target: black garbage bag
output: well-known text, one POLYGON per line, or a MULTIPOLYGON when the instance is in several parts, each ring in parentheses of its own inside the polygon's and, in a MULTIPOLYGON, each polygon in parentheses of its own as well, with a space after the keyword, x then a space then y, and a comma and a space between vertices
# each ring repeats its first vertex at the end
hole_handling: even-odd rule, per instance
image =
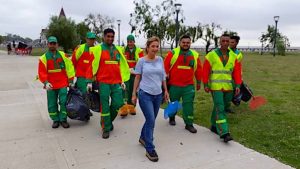
POLYGON ((84 98, 85 98, 85 102, 86 102, 89 108, 90 109, 95 112, 99 112, 101 111, 100 104, 100 97, 98 92, 94 90, 91 90, 93 91, 87 93, 84 98))
POLYGON ((242 94, 241 100, 245 102, 247 102, 252 98, 253 94, 252 90, 249 88, 247 84, 243 83, 242 84, 240 89, 242 94))
POLYGON ((248 102, 251 98, 253 94, 252 90, 243 82, 242 83, 240 89, 240 93, 238 95, 234 95, 234 97, 232 99, 232 103, 237 106, 241 104, 240 103, 241 101, 248 102))
POLYGON ((67 112, 67 116, 71 119, 83 121, 88 121, 90 118, 89 112, 90 112, 88 105, 86 103, 82 94, 78 89, 74 88, 70 88, 68 92, 67 99, 66 108, 67 112))

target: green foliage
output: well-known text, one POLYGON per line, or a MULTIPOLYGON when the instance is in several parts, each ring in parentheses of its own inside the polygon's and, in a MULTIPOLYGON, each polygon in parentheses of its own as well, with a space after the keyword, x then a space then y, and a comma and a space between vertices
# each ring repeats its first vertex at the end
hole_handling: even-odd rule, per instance
POLYGON ((76 25, 76 30, 80 38, 80 40, 81 44, 85 43, 86 33, 90 31, 90 28, 83 22, 81 22, 76 25))
POLYGON ((103 41, 102 40, 104 29, 109 28, 114 28, 114 18, 111 18, 111 17, 99 14, 95 14, 89 13, 91 14, 88 14, 87 18, 84 19, 84 23, 89 27, 91 31, 95 33, 97 36, 97 41, 99 42, 103 41))
MULTIPOLYGON (((267 32, 262 34, 259 38, 261 43, 262 43, 262 47, 268 48, 272 48, 274 47, 275 37, 275 27, 273 26, 268 25, 267 32)), ((279 55, 285 55, 285 52, 286 48, 290 46, 289 39, 281 33, 279 32, 280 31, 276 32, 276 47, 279 55)))
MULTIPOLYGON (((146 0, 136 0, 133 2, 135 6, 134 12, 130 14, 130 18, 131 18, 129 23, 132 27, 132 34, 135 30, 135 35, 144 33, 145 37, 149 38, 152 36, 156 36, 160 38, 162 42, 170 44, 172 49, 173 49, 175 41, 176 35, 176 23, 174 18, 176 18, 176 9, 174 5, 176 1, 174 0, 164 0, 160 5, 156 5, 153 9, 146 0)), ((183 36, 181 35, 187 34, 191 36, 192 43, 201 38, 203 34, 203 29, 200 23, 196 26, 185 26, 182 24, 179 24, 178 37, 183 36)), ((183 23, 184 19, 182 9, 179 14, 181 14, 179 22, 183 23)))
POLYGON ((210 45, 214 43, 216 48, 218 45, 218 40, 220 36, 215 35, 219 32, 216 32, 222 29, 220 25, 213 22, 210 24, 206 24, 202 26, 203 28, 203 34, 202 38, 205 42, 206 43, 205 46, 205 50, 207 54, 209 51, 209 49, 210 45))
POLYGON ((68 19, 64 17, 58 18, 60 17, 54 16, 52 18, 51 16, 50 22, 48 26, 49 29, 47 33, 47 37, 52 36, 56 36, 58 40, 59 45, 62 46, 65 52, 70 52, 78 45, 80 41, 79 39, 79 35, 77 34, 75 21, 70 18, 68 19))
POLYGON ((4 37, 0 35, 0 44, 4 42, 4 37))

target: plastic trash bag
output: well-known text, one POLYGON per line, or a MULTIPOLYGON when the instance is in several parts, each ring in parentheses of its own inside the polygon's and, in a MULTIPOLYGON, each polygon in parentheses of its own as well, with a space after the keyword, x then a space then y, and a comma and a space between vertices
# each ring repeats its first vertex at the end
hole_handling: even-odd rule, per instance
POLYGON ((67 116, 71 119, 83 121, 88 121, 90 118, 89 112, 90 112, 89 108, 84 99, 82 94, 78 89, 74 88, 69 88, 69 90, 67 96, 66 108, 67 112, 67 116))
POLYGON ((101 111, 100 104, 100 97, 98 92, 93 90, 92 91, 87 93, 84 98, 89 108, 90 109, 95 112, 99 112, 101 111))
POLYGON ((170 102, 170 100, 167 106, 164 110, 164 118, 166 119, 175 115, 177 111, 179 111, 182 107, 182 106, 178 101, 170 102))

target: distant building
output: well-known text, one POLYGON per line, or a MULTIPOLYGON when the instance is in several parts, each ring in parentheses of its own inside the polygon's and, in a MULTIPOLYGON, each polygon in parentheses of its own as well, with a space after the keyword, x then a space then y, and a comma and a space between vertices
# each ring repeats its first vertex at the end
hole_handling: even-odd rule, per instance
POLYGON ((66 16, 63 8, 62 6, 59 16, 59 18, 66 18, 66 16))
MULTIPOLYGON (((47 45, 47 35, 48 29, 42 29, 40 35, 40 45, 43 47, 47 45)), ((62 7, 60 11, 59 18, 66 18, 66 17, 63 7, 62 7)))

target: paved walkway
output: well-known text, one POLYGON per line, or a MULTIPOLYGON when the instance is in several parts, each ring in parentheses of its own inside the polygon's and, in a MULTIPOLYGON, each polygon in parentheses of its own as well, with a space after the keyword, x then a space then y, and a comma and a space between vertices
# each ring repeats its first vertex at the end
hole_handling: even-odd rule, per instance
POLYGON ((185 130, 182 120, 177 119, 177 125, 174 127, 169 126, 166 120, 164 120, 161 111, 156 121, 155 134, 155 143, 160 160, 156 163, 150 162, 145 156, 145 150, 138 142, 140 130, 144 120, 142 114, 139 110, 136 116, 130 116, 124 119, 117 117, 114 123, 115 127, 109 139, 105 140, 101 138, 99 126, 100 115, 96 113, 88 123, 70 120, 71 128, 67 129, 62 128, 54 129, 51 128, 51 121, 48 117, 46 103, 46 96, 41 84, 34 80, 37 70, 38 57, 5 55, 4 51, 0 53, 0 156, 0 169, 105 169, 141 169, 150 168, 173 169, 245 169, 287 169, 291 167, 281 163, 274 159, 262 154, 258 153, 235 142, 225 143, 207 129, 199 126, 195 126, 198 130, 198 134, 191 134, 185 130))

